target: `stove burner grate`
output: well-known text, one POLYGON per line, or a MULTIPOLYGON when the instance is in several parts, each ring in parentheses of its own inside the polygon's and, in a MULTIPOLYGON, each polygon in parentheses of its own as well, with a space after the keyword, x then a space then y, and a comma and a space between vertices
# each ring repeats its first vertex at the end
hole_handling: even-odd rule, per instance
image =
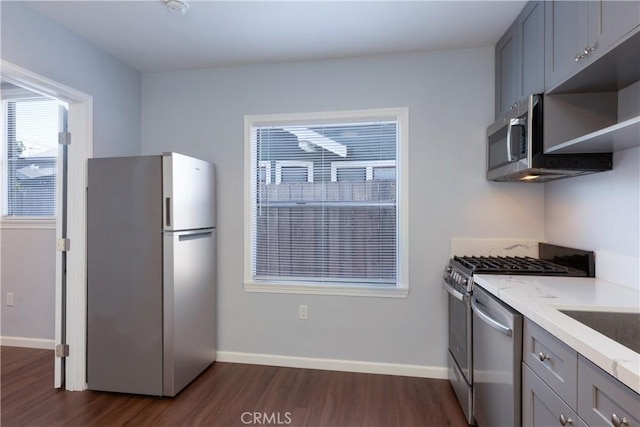
POLYGON ((475 273, 490 273, 515 274, 568 275, 570 269, 566 267, 546 261, 528 257, 496 257, 498 256, 486 257, 467 256, 461 257, 457 256, 453 258, 466 268, 475 273))

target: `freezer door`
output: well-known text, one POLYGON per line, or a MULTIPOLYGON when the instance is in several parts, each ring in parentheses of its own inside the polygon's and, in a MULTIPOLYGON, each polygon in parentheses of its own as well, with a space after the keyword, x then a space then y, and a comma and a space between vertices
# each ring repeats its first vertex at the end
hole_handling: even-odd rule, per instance
POLYGON ((163 301, 164 324, 163 396, 174 396, 213 362, 216 356, 216 295, 215 270, 216 248, 215 228, 184 232, 164 232, 164 268, 163 301))
POLYGON ((212 163, 175 153, 164 153, 162 157, 163 171, 163 227, 165 231, 173 231, 208 228, 215 227, 215 167, 212 163))

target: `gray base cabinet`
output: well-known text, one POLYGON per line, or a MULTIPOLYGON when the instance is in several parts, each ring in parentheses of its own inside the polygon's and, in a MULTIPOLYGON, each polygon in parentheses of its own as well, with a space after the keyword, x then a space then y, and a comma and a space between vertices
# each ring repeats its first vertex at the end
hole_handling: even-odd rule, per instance
POLYGON ((582 356, 530 320, 525 318, 523 333, 522 406, 522 424, 527 427, 574 426, 589 426, 640 427, 640 395, 629 388, 582 356))
POLYGON ((570 407, 530 369, 527 365, 523 363, 523 372, 522 395, 523 403, 522 426, 527 427, 542 426, 549 427, 557 425, 560 426, 564 425, 586 427, 586 425, 570 407))
POLYGON ((577 362, 578 358, 577 352, 566 345, 530 320, 526 320, 524 324, 523 340, 524 344, 523 353, 523 360, 531 370, 555 391, 560 397, 572 407, 576 407, 577 362))
POLYGON ((623 426, 634 427, 640 426, 640 396, 592 363, 580 355, 578 367, 578 415, 583 418, 588 425, 593 426, 611 425, 617 427, 623 426))

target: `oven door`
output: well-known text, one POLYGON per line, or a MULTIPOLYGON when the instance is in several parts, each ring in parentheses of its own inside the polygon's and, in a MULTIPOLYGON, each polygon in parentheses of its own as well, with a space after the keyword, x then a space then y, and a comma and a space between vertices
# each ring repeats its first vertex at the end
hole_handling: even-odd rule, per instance
POLYGON ((461 407, 469 424, 473 424, 473 409, 472 376, 473 372, 472 359, 472 315, 470 303, 470 294, 461 292, 453 287, 445 278, 444 287, 448 293, 448 303, 449 313, 448 318, 449 334, 448 371, 451 384, 461 407))
POLYGON ((468 383, 472 385, 472 315, 470 303, 470 295, 461 293, 458 289, 453 288, 451 284, 445 281, 444 286, 448 293, 448 318, 449 350, 460 370, 468 383))

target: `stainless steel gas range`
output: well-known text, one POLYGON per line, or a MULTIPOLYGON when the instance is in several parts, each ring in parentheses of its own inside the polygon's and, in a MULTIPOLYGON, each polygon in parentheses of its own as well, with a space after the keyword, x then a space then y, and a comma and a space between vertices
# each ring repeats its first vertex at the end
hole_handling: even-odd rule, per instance
MULTIPOLYGON (((484 304, 485 307, 493 303, 487 293, 483 293, 482 298, 473 298, 474 285, 473 274, 489 274, 594 277, 595 272, 593 252, 579 250, 539 243, 539 259, 528 257, 498 257, 456 256, 450 260, 445 270, 443 286, 449 294, 448 301, 449 349, 448 353, 449 377, 455 393, 469 424, 475 424, 478 412, 483 419, 488 408, 479 407, 479 402, 485 401, 479 396, 474 396, 474 335, 474 311, 477 319, 487 322, 496 330, 500 330, 500 325, 496 325, 479 306, 484 304), (476 309, 471 308, 475 303, 476 309)), ((500 402, 504 405, 500 410, 513 412, 513 414, 505 414, 506 418, 519 416, 519 409, 520 383, 520 363, 513 363, 512 371, 507 373, 512 380, 510 393, 515 401, 510 409, 507 402, 500 402)), ((510 349, 521 352, 521 329, 515 328, 506 330, 502 327, 502 333, 512 338, 510 349)), ((475 342, 476 347, 482 346, 483 342, 475 342)), ((511 359, 515 360, 518 355, 512 355, 511 359)), ((481 336, 480 341, 484 341, 486 336, 481 336)))

